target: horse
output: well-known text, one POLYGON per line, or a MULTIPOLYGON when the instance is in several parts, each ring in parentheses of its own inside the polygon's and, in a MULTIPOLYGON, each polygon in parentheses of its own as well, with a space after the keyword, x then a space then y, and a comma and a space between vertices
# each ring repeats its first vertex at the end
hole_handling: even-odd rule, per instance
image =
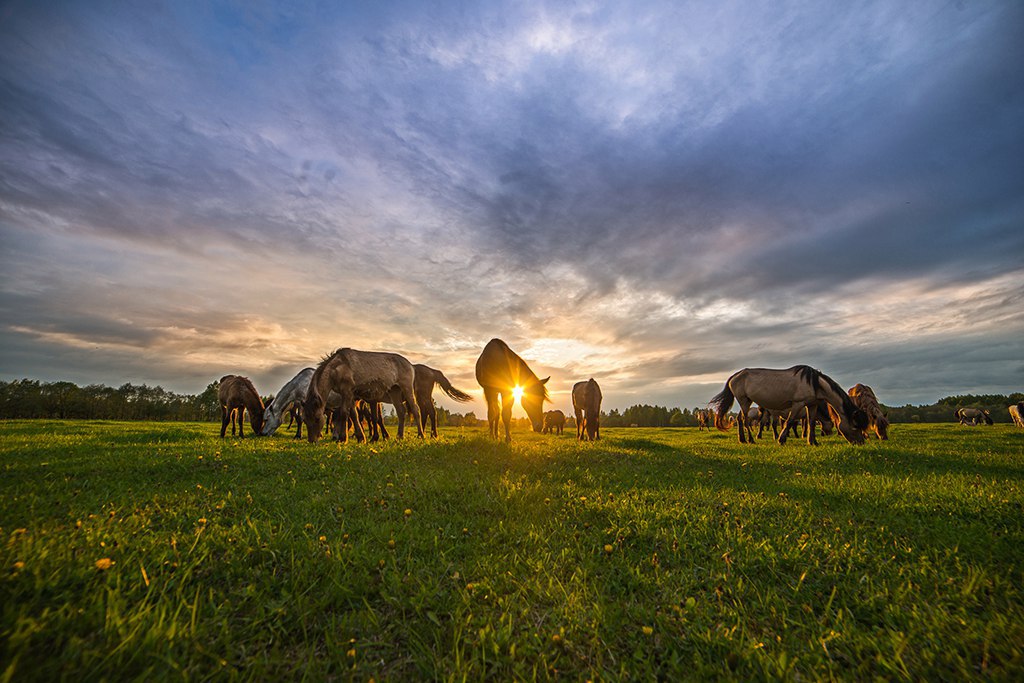
POLYGON ((989 411, 973 408, 958 408, 954 414, 958 420, 959 424, 964 425, 976 426, 983 421, 988 425, 995 424, 990 416, 989 411))
MULTIPOLYGON (((307 440, 314 444, 320 439, 325 420, 323 412, 327 397, 333 392, 337 394, 337 402, 341 418, 334 428, 340 442, 348 442, 348 422, 353 421, 357 440, 363 441, 365 437, 355 409, 355 401, 359 399, 369 402, 389 401, 393 389, 397 389, 401 400, 411 414, 419 436, 424 436, 414 390, 414 370, 411 363, 401 355, 393 353, 361 351, 343 347, 323 359, 315 369, 302 405, 303 420, 307 423, 307 440)), ((404 436, 404 414, 400 416, 398 438, 404 436)))
MULTIPOLYGON (((265 419, 262 436, 272 436, 282 423, 285 412, 288 411, 290 415, 294 406, 303 400, 308 390, 309 384, 314 372, 314 368, 306 367, 284 385, 269 403, 265 407, 265 419)), ((297 418, 298 426, 294 438, 301 439, 302 423, 301 413, 297 418)))
POLYGON ((1008 411, 1016 427, 1024 428, 1024 402, 1019 402, 1016 404, 1008 407, 1008 411))
POLYGON ((506 442, 511 442, 509 426, 516 393, 521 390, 520 403, 530 419, 534 432, 541 432, 543 403, 549 399, 546 387, 550 377, 540 380, 524 361, 501 340, 496 338, 487 343, 477 361, 475 371, 477 380, 483 389, 487 404, 489 435, 497 440, 499 416, 504 426, 506 442))
MULTIPOLYGON (((754 401, 761 407, 787 414, 787 428, 797 415, 806 412, 809 425, 807 441, 811 445, 817 445, 815 426, 818 399, 824 399, 835 412, 838 430, 852 444, 864 443, 863 429, 868 425, 867 415, 859 409, 835 381, 823 373, 803 364, 782 370, 754 368, 740 370, 728 379, 724 388, 708 402, 714 410, 716 427, 725 432, 724 418, 735 400, 739 403, 739 443, 754 443, 753 433, 748 423, 747 412, 754 401)), ((785 444, 789 429, 783 429, 778 439, 778 444, 785 444)))
POLYGON ((584 432, 586 435, 586 439, 591 441, 600 439, 599 427, 602 393, 598 383, 591 377, 589 380, 576 383, 572 390, 572 401, 576 419, 577 429, 577 436, 578 440, 584 440, 584 432))
POLYGON ((439 435, 436 427, 437 415, 432 396, 435 385, 439 386, 448 397, 457 402, 463 403, 473 401, 472 396, 454 387, 448 379, 441 371, 422 364, 414 364, 414 388, 417 402, 420 408, 422 421, 424 428, 429 417, 431 428, 431 436, 435 438, 439 435))
POLYGON ((237 409, 239 438, 244 438, 244 411, 248 409, 254 434, 259 436, 263 429, 264 415, 265 408, 259 395, 249 378, 235 375, 226 375, 219 380, 218 397, 221 406, 222 416, 221 438, 224 438, 228 422, 232 420, 232 436, 234 436, 234 413, 237 409))
POLYGON ((563 432, 566 421, 566 416, 562 411, 557 409, 544 413, 542 433, 554 433, 560 436, 563 432))
POLYGON ((706 428, 710 432, 710 428, 708 425, 709 411, 701 409, 699 409, 694 412, 698 425, 698 430, 703 432, 706 428))
POLYGON ((867 414, 869 422, 868 429, 864 431, 866 437, 869 430, 873 430, 879 440, 888 440, 887 431, 890 424, 886 416, 883 412, 872 389, 868 386, 859 383, 848 390, 848 394, 857 406, 867 414))

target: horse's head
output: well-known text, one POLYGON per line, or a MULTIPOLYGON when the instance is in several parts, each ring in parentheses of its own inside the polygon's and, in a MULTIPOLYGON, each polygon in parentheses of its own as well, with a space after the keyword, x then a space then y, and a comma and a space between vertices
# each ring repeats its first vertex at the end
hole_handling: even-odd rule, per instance
POLYGON ((326 420, 322 398, 311 390, 301 405, 301 412, 302 420, 307 429, 307 438, 310 443, 317 443, 321 437, 326 420))
POLYGON ((864 431, 868 428, 869 421, 867 413, 857 407, 850 401, 844 401, 843 410, 836 410, 829 404, 830 414, 837 429, 849 443, 857 445, 865 443, 865 436, 864 431))
POLYGON ((527 383, 522 389, 522 394, 520 400, 522 406, 531 421, 534 432, 541 432, 543 428, 543 402, 548 399, 546 388, 546 384, 551 377, 542 380, 538 380, 527 383))

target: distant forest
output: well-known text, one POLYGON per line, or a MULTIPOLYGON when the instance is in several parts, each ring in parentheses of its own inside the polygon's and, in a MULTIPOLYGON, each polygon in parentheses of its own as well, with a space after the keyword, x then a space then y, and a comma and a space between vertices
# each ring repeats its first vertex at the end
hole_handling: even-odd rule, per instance
MULTIPOLYGON (((0 419, 75 419, 177 421, 218 421, 220 417, 216 382, 209 384, 203 392, 195 395, 175 393, 156 386, 124 384, 116 388, 93 384, 82 387, 70 382, 42 382, 35 380, 24 379, 7 382, 0 381, 0 419)), ((1007 406, 1024 400, 1024 393, 1014 393, 1009 395, 961 395, 946 397, 931 405, 882 406, 892 423, 920 422, 929 423, 956 421, 953 412, 961 406, 988 409, 994 422, 1010 422, 1007 406)), ((634 405, 622 411, 615 409, 602 413, 602 427, 680 427, 697 426, 695 412, 702 407, 680 409, 654 405, 634 405)), ((486 415, 477 416, 475 412, 455 413, 438 407, 439 425, 456 426, 474 426, 486 415)))

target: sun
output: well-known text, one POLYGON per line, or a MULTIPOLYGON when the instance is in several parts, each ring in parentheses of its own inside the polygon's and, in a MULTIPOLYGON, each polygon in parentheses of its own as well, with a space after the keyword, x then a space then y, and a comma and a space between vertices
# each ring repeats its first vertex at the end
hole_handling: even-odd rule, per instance
POLYGON ((512 391, 513 396, 514 400, 521 400, 524 392, 523 388, 520 386, 515 386, 512 391))

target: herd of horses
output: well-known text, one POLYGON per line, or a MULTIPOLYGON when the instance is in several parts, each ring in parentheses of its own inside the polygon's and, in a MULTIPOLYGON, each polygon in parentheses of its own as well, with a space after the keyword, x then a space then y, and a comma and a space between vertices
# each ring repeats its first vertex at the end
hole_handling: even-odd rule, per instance
MULTIPOLYGON (((413 364, 400 354, 340 348, 322 359, 316 367, 303 368, 265 406, 249 378, 228 374, 220 379, 218 393, 222 414, 221 438, 225 437, 228 424, 242 437, 245 411, 256 436, 274 435, 287 413, 299 425, 294 438, 299 439, 305 424, 307 441, 316 443, 328 427, 336 441, 347 442, 350 429, 359 442, 390 438, 382 418, 382 403, 393 404, 398 418, 398 438, 404 437, 407 416, 421 438, 428 420, 432 437, 437 435, 433 390, 438 387, 455 402, 469 402, 473 397, 454 387, 442 371, 420 364, 413 364)), ((802 424, 804 437, 811 446, 817 444, 816 428, 819 423, 825 436, 835 429, 851 444, 862 444, 872 431, 880 440, 887 440, 889 423, 871 388, 859 383, 846 392, 829 376, 805 364, 786 369, 747 368, 734 373, 708 404, 708 410, 697 411, 698 428, 729 430, 735 421, 740 443, 755 443, 754 424, 758 427, 757 438, 761 438, 765 425, 770 425, 780 445, 802 424), (739 409, 734 419, 729 412, 735 402, 739 409)), ((506 443, 511 441, 510 424, 514 402, 518 399, 535 432, 562 434, 567 418, 561 410, 543 411, 544 403, 550 400, 547 387, 550 377, 541 380, 503 340, 493 339, 485 345, 476 363, 475 373, 486 400, 489 436, 498 440, 502 425, 506 443)), ((593 378, 575 383, 571 393, 578 440, 600 440, 601 388, 593 378)), ((963 407, 955 413, 961 424, 993 423, 987 411, 963 407)), ((1015 424, 1024 428, 1024 402, 1009 407, 1015 424)))

